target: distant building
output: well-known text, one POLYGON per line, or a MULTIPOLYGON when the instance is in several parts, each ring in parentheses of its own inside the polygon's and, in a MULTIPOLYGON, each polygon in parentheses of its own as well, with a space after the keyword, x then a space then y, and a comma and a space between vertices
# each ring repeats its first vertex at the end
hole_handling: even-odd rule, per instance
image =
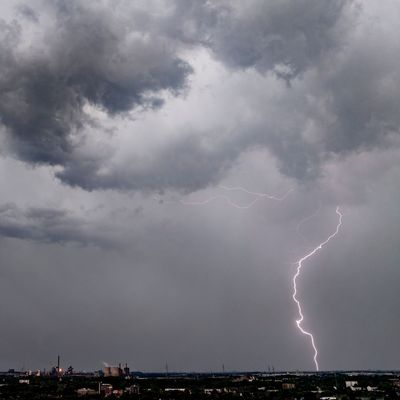
POLYGON ((112 377, 129 376, 130 372, 130 370, 127 364, 125 364, 125 366, 122 370, 121 364, 117 365, 119 366, 107 366, 103 367, 103 373, 104 377, 112 377))
POLYGON ((293 383, 282 383, 282 389, 285 390, 290 390, 295 389, 295 384, 293 383))
POLYGON ((115 397, 121 397, 123 395, 124 391, 121 389, 115 389, 112 391, 112 395, 115 397))
POLYGON ((111 367, 110 373, 111 371, 111 376, 115 377, 119 377, 122 376, 122 370, 119 365, 119 367, 111 367))
POLYGON ((129 394, 140 394, 139 387, 140 386, 135 385, 131 385, 131 386, 126 388, 126 392, 129 394))
POLYGON ((87 388, 81 388, 76 391, 76 392, 78 396, 83 396, 96 395, 97 393, 97 391, 93 389, 87 388))
POLYGON ((108 396, 112 394, 113 390, 113 388, 111 384, 103 383, 99 383, 99 394, 106 396, 108 396))
POLYGON ((51 368, 50 375, 54 377, 61 376, 63 373, 63 371, 61 367, 60 366, 60 357, 58 354, 57 359, 57 364, 56 366, 51 368))
POLYGON ((74 371, 72 366, 69 366, 65 373, 67 375, 73 375, 74 371))
POLYGON ((105 377, 111 377, 109 376, 115 377, 119 377, 123 375, 123 372, 121 368, 116 366, 114 366, 110 367, 108 366, 103 368, 103 373, 105 377))

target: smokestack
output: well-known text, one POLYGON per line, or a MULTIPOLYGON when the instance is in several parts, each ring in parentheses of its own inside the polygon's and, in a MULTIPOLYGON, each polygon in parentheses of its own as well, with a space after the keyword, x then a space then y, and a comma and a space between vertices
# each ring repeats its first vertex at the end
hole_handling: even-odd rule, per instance
POLYGON ((60 357, 58 354, 57 366, 57 370, 59 373, 60 367, 60 357))

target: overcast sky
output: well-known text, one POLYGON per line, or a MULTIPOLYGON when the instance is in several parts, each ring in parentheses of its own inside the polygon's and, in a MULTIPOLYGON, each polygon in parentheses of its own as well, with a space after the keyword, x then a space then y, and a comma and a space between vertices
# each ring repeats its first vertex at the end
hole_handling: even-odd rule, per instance
POLYGON ((106 363, 128 362, 133 370, 162 371, 167 360, 170 370, 220 371, 223 363, 226 370, 266 370, 270 364, 277 370, 313 370, 311 342, 296 328, 297 308, 291 297, 296 262, 334 232, 338 220, 334 210, 339 206, 344 218, 339 234, 305 264, 297 286, 305 317, 303 326, 315 335, 321 369, 399 369, 400 199, 400 81, 399 2, 320 0, 181 0, 89 1, 5 0, 0 5, 0 369, 51 367, 60 353, 63 366, 73 365, 77 369, 99 369, 106 363), (237 187, 272 197, 225 189, 237 187))

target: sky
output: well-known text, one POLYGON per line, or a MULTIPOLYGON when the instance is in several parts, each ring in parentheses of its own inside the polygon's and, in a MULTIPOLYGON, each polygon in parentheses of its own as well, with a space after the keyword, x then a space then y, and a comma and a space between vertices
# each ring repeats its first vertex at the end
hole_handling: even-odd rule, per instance
POLYGON ((303 327, 315 335, 320 369, 399 369, 400 197, 400 55, 399 29, 400 5, 398 1, 286 0, 106 0, 96 1, 4 0, 0 10, 0 370, 50 368, 60 353, 62 364, 80 370, 100 369, 104 363, 126 362, 135 370, 160 372, 168 361, 169 370, 209 371, 244 370, 314 370, 311 342, 296 328, 297 310, 292 295, 296 262, 333 233, 339 220, 335 210, 338 205, 344 217, 339 232, 323 249, 305 262, 297 282, 304 315, 303 327))

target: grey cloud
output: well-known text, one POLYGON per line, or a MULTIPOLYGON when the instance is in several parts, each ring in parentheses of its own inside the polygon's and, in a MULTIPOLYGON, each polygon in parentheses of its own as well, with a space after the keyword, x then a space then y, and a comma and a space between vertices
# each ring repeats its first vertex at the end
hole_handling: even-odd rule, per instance
MULTIPOLYGON (((159 30, 175 40, 188 44, 203 46, 211 50, 213 55, 224 64, 235 69, 254 68, 262 74, 269 72, 288 80, 298 78, 311 67, 315 68, 326 58, 344 45, 346 41, 346 35, 354 22, 356 12, 352 2, 337 1, 329 2, 317 2, 313 0, 298 2, 271 2, 253 1, 244 5, 239 2, 208 2, 178 1, 173 3, 173 12, 160 20, 159 30)), ((199 189, 217 181, 229 167, 233 165, 241 153, 255 146, 267 146, 276 156, 283 174, 302 180, 314 178, 320 174, 319 167, 326 149, 311 145, 302 139, 302 132, 309 121, 309 105, 304 105, 304 93, 300 96, 296 93, 294 100, 288 95, 290 106, 281 101, 278 115, 267 114, 260 124, 250 122, 236 128, 232 135, 213 149, 203 147, 201 139, 186 138, 175 140, 153 157, 153 162, 146 169, 140 168, 136 170, 115 168, 107 173, 99 173, 102 164, 107 162, 97 159, 70 163, 57 175, 64 183, 83 187, 88 190, 107 188, 134 190, 160 190, 169 188, 188 191, 199 189), (305 114, 288 128, 273 119, 293 120, 291 105, 305 114)))
POLYGON ((380 48, 381 43, 373 43, 374 39, 367 36, 369 43, 365 41, 362 47, 348 50, 347 56, 343 61, 339 60, 337 67, 332 67, 319 83, 319 96, 326 109, 327 114, 334 116, 334 120, 330 125, 326 124, 324 140, 328 151, 332 151, 336 153, 344 153, 365 148, 366 149, 387 144, 387 140, 390 135, 398 134, 400 130, 399 98, 400 76, 397 66, 399 60, 398 53, 400 49, 397 44, 389 43, 389 48, 380 48))
POLYGON ((207 186, 213 182, 217 182, 225 170, 231 166, 232 160, 236 158, 240 151, 235 144, 231 147, 211 149, 203 144, 202 134, 169 141, 169 145, 154 153, 149 161, 143 165, 113 167, 109 172, 100 172, 101 166, 107 162, 103 159, 94 157, 83 161, 71 162, 61 171, 55 174, 63 182, 71 186, 78 186, 87 190, 104 189, 133 190, 156 190, 173 189, 182 190, 187 192, 194 191, 207 186))
MULTIPOLYGON (((400 125, 398 101, 400 78, 397 67, 399 47, 392 31, 386 30, 363 9, 362 4, 345 1, 323 2, 306 0, 297 2, 283 1, 270 2, 254 1, 249 3, 231 2, 221 3, 224 7, 213 25, 208 27, 208 37, 204 42, 212 51, 215 57, 235 70, 254 68, 261 74, 272 73, 291 82, 284 102, 280 96, 272 107, 281 109, 274 116, 267 112, 260 122, 238 128, 243 133, 236 136, 241 143, 237 143, 238 153, 253 146, 265 146, 276 155, 281 173, 302 181, 320 176, 322 163, 330 158, 332 154, 346 155, 352 152, 375 147, 393 145, 390 136, 398 134, 400 125), (314 131, 311 140, 306 137, 311 126, 314 131)), ((254 112, 259 116, 263 114, 261 107, 254 112)), ((231 148, 233 143, 228 141, 227 146, 231 148)))
POLYGON ((16 8, 18 12, 19 13, 28 20, 32 21, 30 22, 38 23, 39 21, 39 16, 35 11, 35 10, 26 4, 19 4, 16 8))
POLYGON ((51 15, 59 28, 49 25, 45 32, 50 35, 45 52, 37 54, 21 53, 14 51, 20 40, 20 26, 2 24, 3 37, 1 62, 0 111, 1 120, 8 129, 11 142, 18 157, 32 163, 44 163, 62 166, 56 175, 63 183, 88 189, 149 190, 174 189, 192 191, 216 182, 236 161, 239 155, 249 149, 260 146, 268 148, 275 155, 282 174, 304 181, 321 175, 321 163, 333 153, 343 154, 380 143, 389 134, 398 132, 398 121, 396 88, 400 80, 396 72, 396 52, 379 48, 380 35, 375 41, 357 38, 360 10, 356 3, 339 0, 324 2, 313 0, 264 2, 255 0, 247 3, 236 1, 177 1, 169 3, 151 3, 141 8, 126 2, 118 3, 112 11, 109 4, 98 8, 94 3, 70 2, 45 3, 44 11, 51 15), (82 129, 91 122, 82 109, 87 102, 105 110, 111 118, 137 107, 158 109, 164 101, 157 93, 166 89, 177 95, 185 86, 192 67, 176 55, 176 49, 196 46, 207 48, 215 58, 234 70, 256 69, 264 77, 276 76, 290 82, 285 93, 269 104, 255 106, 255 121, 241 120, 232 133, 212 148, 203 145, 203 137, 214 132, 200 133, 176 139, 150 156, 151 160, 144 166, 134 162, 128 167, 110 163, 109 157, 96 154, 81 156, 76 151, 82 129), (313 141, 307 138, 307 129, 312 125, 315 131, 313 141))
MULTIPOLYGON (((358 28, 350 35, 348 45, 334 56, 328 56, 302 81, 293 82, 297 96, 301 95, 294 108, 306 118, 298 126, 299 134, 294 134, 289 143, 295 147, 295 151, 279 152, 272 148, 280 160, 284 173, 301 178, 298 168, 287 170, 293 157, 304 155, 312 171, 320 171, 320 163, 331 159, 332 155, 347 156, 353 153, 397 146, 400 131, 399 102, 400 75, 397 67, 399 58, 399 45, 392 35, 385 32, 379 24, 370 24, 366 15, 358 28), (308 140, 303 133, 312 125, 314 139, 308 140)), ((275 143, 280 150, 283 140, 278 140, 275 143)))
POLYGON ((0 235, 4 237, 15 238, 44 243, 61 243, 59 244, 71 243, 87 245, 106 246, 110 246, 111 242, 107 239, 96 233, 94 228, 89 223, 72 216, 66 211, 57 209, 43 208, 29 208, 25 210, 21 209, 14 204, 5 204, 0 207, 0 235))
POLYGON ((65 165, 74 147, 71 137, 82 129, 88 120, 82 108, 86 102, 101 108, 111 115, 126 112, 138 106, 157 108, 163 104, 157 93, 162 90, 169 90, 175 94, 184 88, 187 76, 192 72, 190 66, 176 55, 160 37, 136 30, 125 20, 114 14, 111 9, 98 7, 94 4, 74 1, 51 3, 44 10, 55 20, 48 26, 44 25, 44 41, 41 48, 19 52, 17 48, 22 39, 21 30, 17 23, 9 24, 2 22, 0 26, 1 37, 0 44, 1 57, 0 64, 0 116, 2 124, 7 128, 12 148, 21 159, 33 163, 65 165))
POLYGON ((338 0, 331 1, 305 0, 296 1, 284 0, 267 2, 259 0, 254 0, 245 3, 238 1, 221 1, 196 4, 189 2, 181 7, 186 11, 184 17, 191 22, 182 23, 180 33, 183 38, 195 37, 212 50, 214 55, 225 64, 233 68, 248 68, 252 67, 263 73, 272 71, 282 78, 290 79, 305 71, 309 67, 316 63, 329 52, 343 45, 344 33, 350 28, 353 21, 351 17, 354 13, 353 2, 338 0))
MULTIPOLYGON (((288 109, 274 105, 260 118, 252 118, 263 112, 264 104, 258 104, 251 112, 250 117, 238 117, 239 124, 232 130, 223 126, 216 126, 213 130, 205 131, 197 130, 193 127, 179 128, 188 130, 155 150, 142 163, 139 158, 128 163, 109 165, 106 159, 96 154, 69 163, 60 171, 55 174, 61 181, 71 186, 81 187, 87 190, 106 189, 149 191, 176 190, 188 193, 218 183, 237 162, 241 154, 256 148, 268 148, 274 154, 281 172, 285 175, 303 181, 311 180, 319 176, 322 159, 320 148, 309 144, 303 140, 301 133, 308 123, 307 117, 301 113, 295 116, 291 113, 291 106, 302 108, 301 99, 290 100, 287 92, 278 100, 287 103, 288 109), (213 140, 218 131, 225 138, 218 141, 213 140)), ((229 114, 235 112, 235 108, 231 109, 227 107, 229 114)), ((245 115, 249 110, 243 110, 245 115)))

